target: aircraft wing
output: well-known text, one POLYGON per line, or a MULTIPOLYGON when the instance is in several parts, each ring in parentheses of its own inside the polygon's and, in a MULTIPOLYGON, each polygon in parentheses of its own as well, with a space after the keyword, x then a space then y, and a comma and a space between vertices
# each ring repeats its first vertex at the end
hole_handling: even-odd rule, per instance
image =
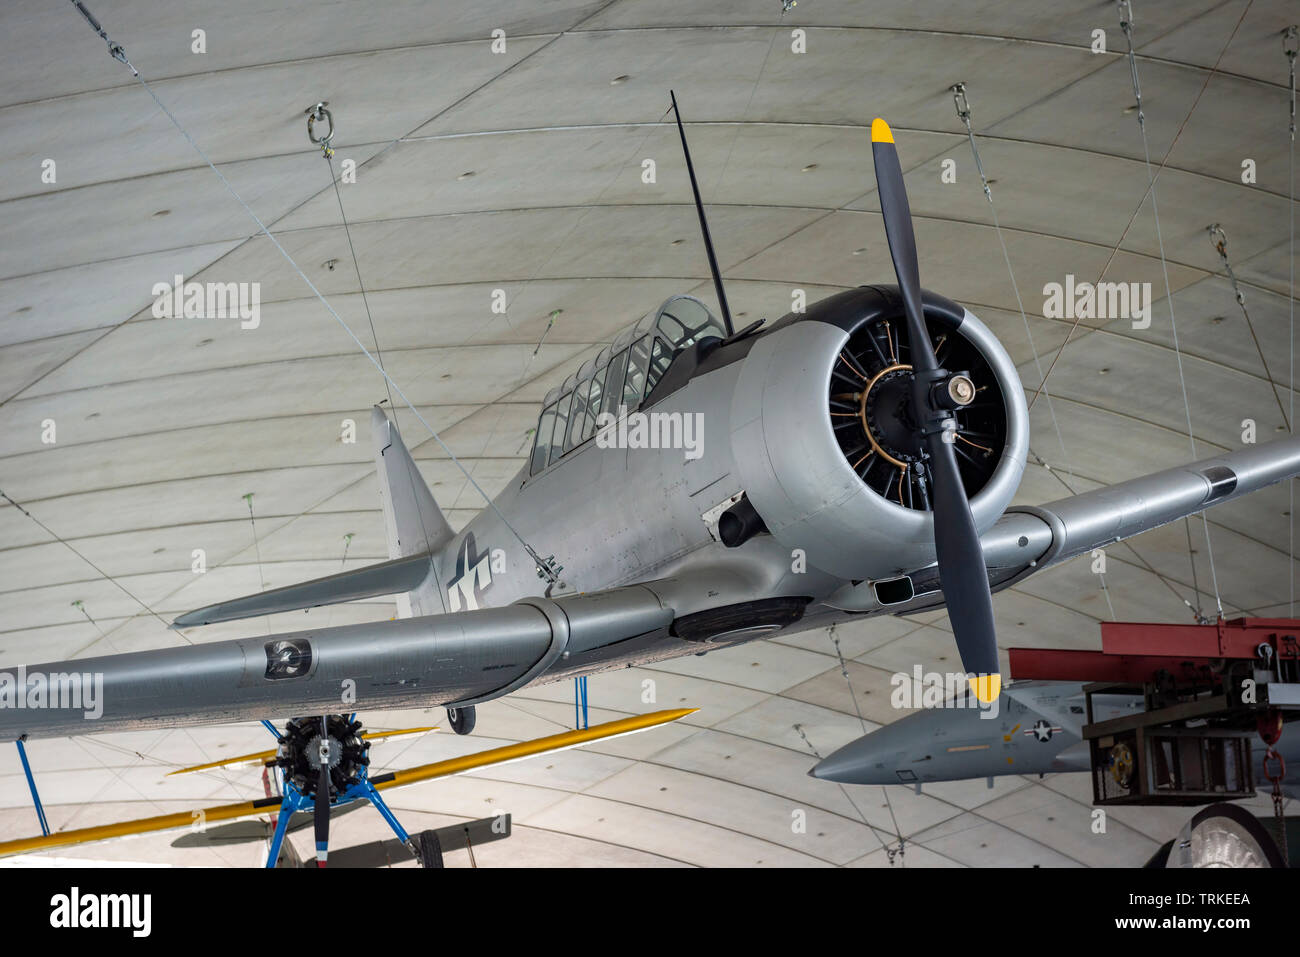
MULTIPOLYGON (((169 772, 168 776, 219 769, 223 769, 255 764, 271 765, 277 755, 277 748, 263 751, 235 756, 219 760, 182 768, 169 772)), ((382 743, 392 738, 414 734, 421 734, 436 731, 436 727, 426 726, 407 729, 397 729, 389 731, 365 732, 360 736, 362 740, 374 743, 382 743)))
POLYGON ((985 551, 1015 548, 1029 553, 1020 557, 1032 559, 1036 571, 1229 501, 1300 474, 1300 439, 1293 438, 1251 447, 1038 506, 1012 506, 985 540, 985 551), (1022 547, 1018 539, 1032 530, 1032 542, 1022 547), (1007 540, 1016 535, 1014 546, 1007 540))
POLYGON ((506 695, 549 672, 548 678, 567 668, 591 669, 638 643, 682 642, 668 633, 677 612, 688 605, 680 595, 699 596, 701 586, 693 579, 674 584, 671 580, 556 598, 527 598, 503 607, 301 631, 44 664, 0 668, 0 741, 83 735, 102 732, 226 723, 342 711, 369 711, 447 705, 467 706, 506 695))
MULTIPOLYGON (((1237 498, 1300 474, 1300 439, 1289 439, 1232 452, 1037 506, 1011 506, 980 540, 993 591, 1005 589, 1038 571, 1237 498)), ((862 612, 906 614, 943 606, 937 565, 931 565, 910 573, 913 598, 883 606, 869 581, 843 590, 826 601, 833 607, 862 612)))
MULTIPOLYGON (((619 719, 583 729, 561 733, 372 777, 371 781, 377 790, 391 789, 580 746, 592 742, 638 732, 684 718, 698 709, 686 708, 663 710, 619 719)), ((0 856, 23 853, 193 826, 200 821, 206 824, 279 813, 281 797, 269 797, 199 810, 179 812, 130 821, 57 832, 47 835, 0 842, 0 856)))

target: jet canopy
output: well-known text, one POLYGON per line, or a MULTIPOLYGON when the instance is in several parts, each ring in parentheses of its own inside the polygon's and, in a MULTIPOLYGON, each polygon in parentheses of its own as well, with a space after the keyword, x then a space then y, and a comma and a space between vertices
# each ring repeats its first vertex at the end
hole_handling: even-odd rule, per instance
POLYGON ((699 340, 709 337, 726 338, 724 325, 698 299, 680 294, 671 298, 618 335, 613 342, 546 396, 538 423, 530 465, 530 476, 538 473, 593 437, 600 413, 619 414, 621 408, 632 411, 639 407, 668 369, 676 355, 699 340))

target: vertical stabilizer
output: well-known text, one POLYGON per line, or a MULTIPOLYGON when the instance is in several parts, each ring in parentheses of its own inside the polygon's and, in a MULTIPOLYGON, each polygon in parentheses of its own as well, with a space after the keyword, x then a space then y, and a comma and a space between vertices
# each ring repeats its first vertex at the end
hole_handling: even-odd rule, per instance
MULTIPOLYGON (((396 428, 377 405, 372 412, 372 436, 390 558, 399 558, 425 552, 435 555, 455 537, 453 532, 405 446, 396 428)), ((444 611, 440 589, 436 582, 430 582, 410 594, 410 603, 415 614, 436 614, 444 611)), ((409 615, 405 602, 398 602, 403 618, 409 615)))

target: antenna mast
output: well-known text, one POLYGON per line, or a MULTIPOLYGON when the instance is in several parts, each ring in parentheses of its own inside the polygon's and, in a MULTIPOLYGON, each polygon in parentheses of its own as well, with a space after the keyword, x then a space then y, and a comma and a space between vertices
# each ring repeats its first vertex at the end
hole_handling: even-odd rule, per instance
POLYGON ((670 90, 672 106, 680 136, 697 212, 711 272, 724 323, 728 336, 734 335, 734 328, 706 218, 680 114, 674 92, 670 90))

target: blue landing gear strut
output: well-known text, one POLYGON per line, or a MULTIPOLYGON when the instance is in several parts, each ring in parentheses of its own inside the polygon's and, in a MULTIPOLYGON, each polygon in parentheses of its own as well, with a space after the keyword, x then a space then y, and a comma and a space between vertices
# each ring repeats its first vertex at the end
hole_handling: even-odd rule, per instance
MULTIPOLYGON (((282 800, 275 830, 271 839, 265 867, 273 868, 277 865, 292 816, 297 812, 315 808, 318 800, 327 801, 332 809, 363 799, 373 805, 401 842, 409 847, 421 863, 428 866, 418 842, 414 842, 368 778, 368 758, 363 755, 368 745, 359 739, 360 726, 352 719, 356 716, 335 715, 324 718, 302 718, 293 720, 280 740, 280 752, 276 760, 276 768, 282 791, 282 800), (331 771, 347 780, 341 791, 321 794, 321 786, 314 774, 290 773, 285 769, 302 771, 307 755, 306 744, 314 741, 315 755, 329 754, 331 771), (325 748, 319 747, 320 728, 323 721, 328 727, 329 742, 325 748)), ((318 858, 323 860, 327 848, 318 846, 318 858)))

